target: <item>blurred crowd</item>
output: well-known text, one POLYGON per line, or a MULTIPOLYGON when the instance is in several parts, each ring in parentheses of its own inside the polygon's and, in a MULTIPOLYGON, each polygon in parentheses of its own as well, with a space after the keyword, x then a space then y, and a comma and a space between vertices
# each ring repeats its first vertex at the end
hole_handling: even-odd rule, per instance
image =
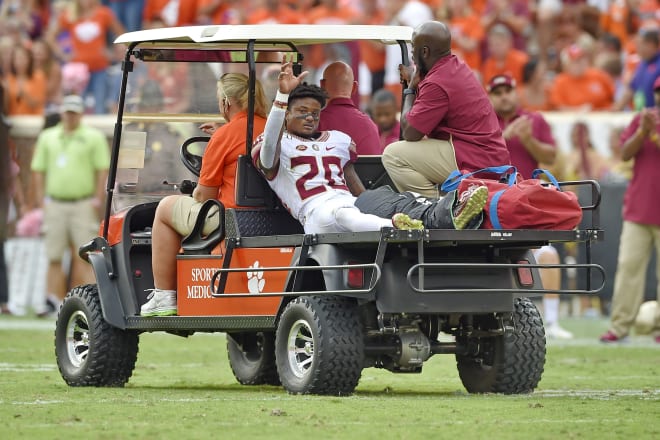
MULTIPOLYGON (((248 24, 271 23, 416 25, 432 19, 443 21, 452 29, 452 50, 468 64, 484 84, 495 75, 506 74, 517 80, 522 105, 529 110, 632 110, 653 105, 651 85, 632 81, 637 67, 657 55, 660 23, 660 1, 654 0, 275 0, 1 0, 0 5, 0 73, 7 90, 5 104, 9 115, 46 114, 55 110, 63 95, 72 92, 85 95, 88 113, 104 114, 114 111, 117 95, 117 72, 123 52, 111 43, 119 33, 157 27, 205 24, 248 24)), ((399 92, 398 61, 382 45, 365 44, 354 47, 349 45, 336 53, 308 51, 305 61, 306 68, 318 70, 330 58, 344 58, 355 68, 360 86, 361 106, 366 110, 373 94, 383 88, 399 92)))

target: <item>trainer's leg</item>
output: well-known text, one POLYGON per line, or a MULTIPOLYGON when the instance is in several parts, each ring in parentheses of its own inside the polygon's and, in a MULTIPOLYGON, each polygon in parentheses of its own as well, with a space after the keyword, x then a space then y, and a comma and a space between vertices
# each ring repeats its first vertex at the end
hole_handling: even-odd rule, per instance
POLYGON ((382 162, 389 175, 399 191, 411 191, 427 197, 439 197, 437 185, 443 182, 451 172, 457 169, 455 155, 453 146, 450 142, 432 139, 426 139, 417 142, 399 141, 387 146, 382 155, 382 162))
POLYGON ((650 258, 652 239, 651 227, 631 222, 624 221, 621 234, 617 266, 614 283, 611 316, 611 331, 620 338, 628 335, 643 299, 643 293, 648 263, 650 258))

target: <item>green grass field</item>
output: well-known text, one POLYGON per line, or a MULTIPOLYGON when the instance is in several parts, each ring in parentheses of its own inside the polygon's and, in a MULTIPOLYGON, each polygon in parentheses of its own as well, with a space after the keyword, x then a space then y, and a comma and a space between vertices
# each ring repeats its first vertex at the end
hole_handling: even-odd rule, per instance
POLYGON ((567 342, 549 341, 545 373, 537 391, 529 396, 467 395, 458 377, 453 356, 436 356, 426 363, 421 375, 396 375, 383 370, 365 369, 355 394, 349 397, 294 396, 277 387, 245 387, 235 382, 227 361, 224 334, 199 334, 186 339, 162 333, 141 335, 139 358, 133 376, 125 388, 70 388, 61 379, 55 363, 52 322, 0 317, 0 436, 4 439, 84 438, 97 439, 199 439, 205 438, 368 439, 420 439, 424 438, 499 439, 660 439, 660 347, 648 337, 635 337, 627 344, 604 346, 597 343, 597 335, 607 327, 604 320, 566 320, 565 326, 576 333, 578 339, 567 342))

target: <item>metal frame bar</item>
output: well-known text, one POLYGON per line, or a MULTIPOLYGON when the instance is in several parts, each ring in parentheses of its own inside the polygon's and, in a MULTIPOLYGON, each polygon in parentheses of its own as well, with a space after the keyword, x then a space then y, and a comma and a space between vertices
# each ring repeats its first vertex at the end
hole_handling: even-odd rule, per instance
POLYGON ((335 290, 313 291, 300 291, 269 293, 249 294, 251 293, 216 293, 219 291, 215 288, 216 280, 220 274, 231 272, 245 272, 253 271, 253 268, 234 268, 220 269, 211 277, 211 295, 215 298, 228 298, 251 297, 249 298, 264 297, 297 296, 308 295, 368 294, 372 292, 381 277, 381 269, 374 263, 368 263, 364 264, 344 265, 310 266, 292 266, 270 267, 260 267, 259 271, 312 271, 335 270, 340 270, 360 268, 367 269, 373 269, 376 275, 374 281, 373 277, 367 289, 335 290))
POLYGON ((408 271, 406 277, 410 288, 416 292, 421 293, 540 293, 581 294, 595 294, 601 291, 605 284, 605 271, 603 267, 597 264, 590 263, 586 264, 546 264, 492 263, 425 263, 413 265, 408 271), (558 290, 524 288, 526 287, 509 289, 499 288, 471 288, 449 289, 424 289, 422 284, 419 288, 413 284, 413 274, 416 270, 433 269, 461 269, 465 270, 474 269, 513 269, 524 268, 529 269, 533 268, 544 269, 556 268, 563 269, 576 269, 583 268, 587 269, 590 277, 592 268, 596 270, 602 275, 602 283, 595 289, 590 289, 590 284, 587 290, 578 289, 558 290))

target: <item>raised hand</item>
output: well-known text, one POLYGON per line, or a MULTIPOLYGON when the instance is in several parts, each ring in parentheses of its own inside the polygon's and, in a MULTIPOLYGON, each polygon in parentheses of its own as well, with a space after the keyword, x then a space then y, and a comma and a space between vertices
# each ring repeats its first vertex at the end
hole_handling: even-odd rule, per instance
POLYGON ((309 71, 303 71, 296 77, 293 72, 293 63, 286 60, 286 54, 282 60, 281 71, 278 76, 279 90, 282 93, 287 94, 291 92, 294 88, 301 84, 303 80, 307 75, 309 71))
POLYGON ((418 70, 413 65, 407 66, 399 63, 400 82, 409 88, 416 88, 418 84, 421 79, 418 70))

